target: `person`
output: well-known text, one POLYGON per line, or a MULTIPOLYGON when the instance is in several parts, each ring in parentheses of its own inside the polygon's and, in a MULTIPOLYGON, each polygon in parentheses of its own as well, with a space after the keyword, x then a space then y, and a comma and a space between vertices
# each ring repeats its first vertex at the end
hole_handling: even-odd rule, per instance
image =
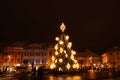
POLYGON ((43 76, 43 69, 44 68, 40 67, 38 69, 38 78, 42 78, 43 76))

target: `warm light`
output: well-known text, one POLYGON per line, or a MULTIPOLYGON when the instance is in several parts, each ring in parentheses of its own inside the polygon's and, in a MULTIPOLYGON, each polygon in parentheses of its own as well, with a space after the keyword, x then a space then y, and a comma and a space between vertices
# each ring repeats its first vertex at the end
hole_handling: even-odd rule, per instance
POLYGON ((60 47, 60 53, 63 53, 63 48, 60 47))
POLYGON ((66 50, 64 50, 65 55, 66 54, 66 50))
POLYGON ((74 60, 74 63, 77 63, 77 60, 74 60))
POLYGON ((55 63, 57 63, 57 59, 56 58, 55 63))
POLYGON ((66 67, 69 71, 70 67, 70 65, 71 64, 67 63, 66 67))
POLYGON ((92 57, 89 58, 90 62, 91 64, 92 62, 92 57))
POLYGON ((77 65, 73 64, 73 68, 76 68, 76 66, 77 65))
POLYGON ((96 64, 93 64, 93 66, 96 66, 96 64))
POLYGON ((67 53, 65 56, 66 57, 68 57, 67 53))
POLYGON ((62 57, 61 59, 60 57, 59 62, 62 63, 63 61, 62 57))
POLYGON ((77 62, 76 66, 78 70, 79 67, 79 64, 77 62))
POLYGON ((68 34, 66 37, 65 35, 65 40, 68 40, 69 38, 68 34))
POLYGON ((60 27, 60 28, 62 31, 63 33, 65 29, 66 28, 63 22, 62 23, 60 27))
POLYGON ((30 64, 27 66, 31 67, 33 65, 30 64))
POLYGON ((74 60, 74 56, 72 54, 70 58, 73 60, 74 60))
POLYGON ((51 69, 54 69, 56 66, 53 62, 50 66, 51 69))
POLYGON ((56 44, 54 48, 56 51, 58 49, 58 45, 56 44))
POLYGON ((20 64, 16 64, 16 66, 20 66, 20 64))
POLYGON ((67 46, 69 49, 72 47, 72 43, 70 41, 67 46))
POLYGON ((55 40, 58 41, 59 41, 59 37, 56 37, 55 40))
POLYGON ((62 69, 63 68, 59 67, 59 71, 62 71, 62 69))
POLYGON ((76 53, 76 52, 72 50, 72 54, 75 55, 76 53))
POLYGON ((52 60, 54 63, 55 58, 56 57, 52 56, 52 60))
POLYGON ((60 45, 63 45, 64 43, 61 39, 59 42, 60 45))
POLYGON ((55 55, 58 55, 58 51, 55 51, 55 55))
POLYGON ((77 68, 78 69, 79 68, 79 64, 77 63, 78 64, 73 64, 73 68, 77 68))

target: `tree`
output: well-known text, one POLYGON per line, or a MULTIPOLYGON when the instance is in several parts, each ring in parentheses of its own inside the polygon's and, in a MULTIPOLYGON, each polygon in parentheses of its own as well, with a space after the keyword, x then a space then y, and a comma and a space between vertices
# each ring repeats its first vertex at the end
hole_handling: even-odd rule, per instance
POLYGON ((50 68, 55 70, 58 71, 66 72, 69 71, 74 71, 78 69, 79 67, 79 65, 77 61, 74 57, 74 55, 77 53, 75 51, 71 49, 72 45, 72 42, 69 42, 69 36, 65 34, 64 33, 65 28, 66 28, 63 22, 60 27, 61 31, 62 29, 62 35, 61 33, 60 37, 56 37, 55 39, 57 42, 54 47, 55 51, 54 55, 52 57, 52 65, 51 63, 50 68))

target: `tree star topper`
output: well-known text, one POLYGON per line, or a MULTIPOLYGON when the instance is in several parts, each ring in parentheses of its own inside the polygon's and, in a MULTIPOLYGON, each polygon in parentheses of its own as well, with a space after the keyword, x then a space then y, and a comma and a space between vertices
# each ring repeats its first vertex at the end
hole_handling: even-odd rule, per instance
POLYGON ((60 28, 62 31, 63 33, 66 28, 63 22, 62 23, 60 27, 60 28))

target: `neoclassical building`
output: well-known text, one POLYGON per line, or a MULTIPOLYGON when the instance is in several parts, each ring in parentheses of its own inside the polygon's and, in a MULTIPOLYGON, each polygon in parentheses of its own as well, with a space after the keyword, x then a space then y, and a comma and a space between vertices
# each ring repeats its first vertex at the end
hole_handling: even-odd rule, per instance
POLYGON ((50 59, 52 58, 50 58, 53 53, 54 52, 50 50, 54 50, 49 47, 49 44, 32 43, 31 43, 20 46, 18 46, 18 43, 13 46, 10 45, 5 47, 2 51, 0 55, 0 65, 3 65, 5 63, 10 63, 14 66, 16 67, 17 66, 23 66, 36 67, 36 69, 39 67, 43 66, 47 68, 48 68, 50 64, 50 59))
POLYGON ((102 55, 102 61, 104 65, 104 67, 109 68, 115 67, 116 70, 120 70, 120 48, 116 46, 114 47, 111 49, 110 49, 102 54, 101 57, 102 55))
POLYGON ((101 68, 102 64, 101 60, 101 56, 100 56, 96 53, 90 50, 86 50, 82 52, 77 52, 76 56, 75 56, 78 61, 78 62, 80 66, 80 68, 91 67, 97 68, 101 68))
POLYGON ((27 46, 28 47, 24 49, 24 54, 22 56, 22 60, 23 60, 22 64, 28 64, 32 66, 36 66, 37 68, 41 66, 49 67, 46 65, 48 64, 48 60, 49 54, 48 53, 48 49, 43 47, 42 45, 37 43, 32 43, 34 44, 30 44, 27 46))

